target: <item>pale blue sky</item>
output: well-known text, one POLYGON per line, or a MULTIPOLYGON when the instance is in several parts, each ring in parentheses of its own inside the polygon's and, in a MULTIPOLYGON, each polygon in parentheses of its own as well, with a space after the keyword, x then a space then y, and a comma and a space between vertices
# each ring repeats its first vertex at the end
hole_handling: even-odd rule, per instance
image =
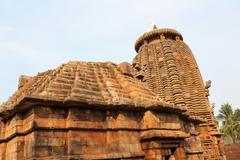
POLYGON ((155 0, 38 0, 0 0, 0 102, 4 101, 17 89, 18 77, 21 75, 34 75, 45 70, 55 68, 61 64, 70 60, 91 61, 111 61, 118 63, 125 61, 131 62, 136 53, 134 50, 134 43, 137 38, 148 29, 150 22, 154 20, 159 27, 167 27, 174 28, 182 33, 185 42, 189 45, 193 52, 201 70, 204 80, 212 79, 212 86, 210 89, 210 98, 211 102, 215 102, 218 110, 220 105, 227 101, 231 103, 236 107, 240 107, 240 99, 239 95, 240 89, 240 52, 238 47, 240 46, 240 4, 238 0, 233 1, 229 0, 222 1, 218 0, 155 0))

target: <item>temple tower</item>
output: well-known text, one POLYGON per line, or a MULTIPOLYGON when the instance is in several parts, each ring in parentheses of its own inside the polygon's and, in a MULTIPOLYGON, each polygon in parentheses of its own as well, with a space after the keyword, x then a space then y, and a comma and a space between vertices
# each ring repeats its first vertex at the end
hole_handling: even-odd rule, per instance
POLYGON ((198 116, 205 119, 206 123, 199 126, 199 129, 202 145, 204 149, 204 157, 208 159, 223 159, 223 155, 221 147, 221 140, 220 136, 217 132, 216 126, 214 122, 213 110, 209 102, 208 97, 209 96, 208 89, 211 85, 211 81, 209 81, 204 84, 198 66, 192 53, 188 46, 183 41, 182 35, 177 31, 173 29, 158 29, 155 25, 151 31, 145 33, 136 40, 135 47, 137 54, 132 63, 135 78, 147 83, 149 87, 165 101, 177 105, 186 106, 189 113, 193 116, 198 116))

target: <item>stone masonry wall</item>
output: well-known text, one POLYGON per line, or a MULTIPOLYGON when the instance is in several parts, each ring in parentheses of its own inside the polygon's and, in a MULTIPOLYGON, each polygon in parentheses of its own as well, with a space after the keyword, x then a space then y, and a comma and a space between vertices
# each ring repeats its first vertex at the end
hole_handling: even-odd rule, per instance
POLYGON ((240 158, 240 144, 226 144, 228 145, 224 145, 224 150, 226 155, 226 159, 229 160, 239 160, 240 158))
MULTIPOLYGON (((5 123, 1 123, 0 138, 0 160, 35 159, 33 158, 44 159, 49 159, 53 158, 58 159, 97 159, 106 158, 110 159, 117 158, 126 158, 143 159, 145 155, 141 142, 141 133, 143 130, 149 132, 151 135, 151 130, 162 130, 167 133, 171 133, 172 130, 184 133, 182 125, 182 121, 177 114, 151 111, 141 112, 143 111, 134 111, 104 110, 90 109, 79 107, 60 107, 34 106, 31 110, 23 114, 18 113, 11 119, 5 123)), ((161 135, 165 137, 169 135, 161 135)))

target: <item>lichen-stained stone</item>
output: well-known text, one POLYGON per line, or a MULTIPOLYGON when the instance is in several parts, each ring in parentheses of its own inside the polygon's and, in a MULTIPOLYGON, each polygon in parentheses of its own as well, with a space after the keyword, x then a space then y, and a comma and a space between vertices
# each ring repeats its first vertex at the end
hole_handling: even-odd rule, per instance
POLYGON ((224 159, 220 134, 216 133, 216 128, 208 100, 210 83, 203 85, 201 76, 194 58, 190 50, 183 41, 182 34, 172 29, 159 29, 155 28, 151 31, 144 34, 136 41, 135 49, 138 53, 131 64, 124 62, 118 65, 110 62, 87 62, 71 61, 55 69, 44 72, 32 77, 20 76, 18 89, 0 108, 0 160, 51 160, 55 159, 62 160, 95 159, 155 159, 198 160, 209 159, 219 160, 224 159))

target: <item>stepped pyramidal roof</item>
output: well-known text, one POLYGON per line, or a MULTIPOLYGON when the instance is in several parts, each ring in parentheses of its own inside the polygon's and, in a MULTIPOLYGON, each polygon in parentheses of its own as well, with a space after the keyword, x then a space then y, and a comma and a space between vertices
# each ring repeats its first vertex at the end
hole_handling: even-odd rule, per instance
MULTIPOLYGON (((144 83, 138 80, 133 78, 130 64, 126 62, 119 65, 109 62, 89 62, 71 61, 62 65, 55 69, 40 73, 33 77, 22 76, 19 80, 19 88, 6 102, 1 105, 0 110, 2 117, 8 117, 14 114, 14 113, 23 110, 20 106, 21 104, 26 103, 25 107, 31 106, 37 101, 50 102, 64 105, 67 104, 77 105, 79 104, 92 106, 93 105, 97 106, 114 107, 122 109, 127 108, 134 109, 149 108, 164 109, 171 108, 176 112, 186 112, 186 107, 176 105, 165 102, 144 83), (31 104, 30 101, 34 101, 31 104), (161 108, 157 107, 161 106, 161 108)), ((202 119, 195 117, 197 119, 203 120, 202 119)))

